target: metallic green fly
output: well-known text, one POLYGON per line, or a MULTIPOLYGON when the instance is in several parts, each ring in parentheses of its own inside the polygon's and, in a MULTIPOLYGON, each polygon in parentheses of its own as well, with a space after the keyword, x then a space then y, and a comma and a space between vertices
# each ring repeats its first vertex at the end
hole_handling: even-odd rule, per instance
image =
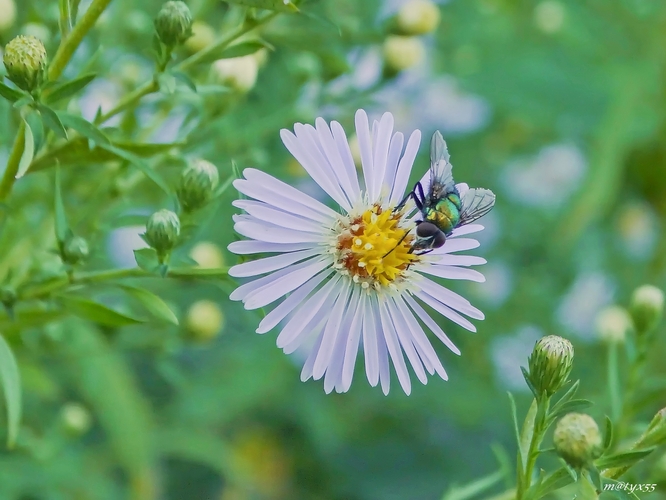
POLYGON ((471 223, 486 214, 493 208, 495 201, 495 194, 490 190, 481 188, 469 189, 461 196, 454 182, 452 172, 452 166, 449 161, 450 157, 446 144, 440 132, 436 131, 433 135, 431 142, 430 157, 431 162, 430 171, 430 181, 426 195, 422 183, 417 181, 412 191, 408 193, 394 211, 401 210, 410 197, 414 202, 421 215, 421 220, 416 221, 416 237, 409 251, 421 255, 429 252, 444 245, 447 239, 456 228, 471 223))

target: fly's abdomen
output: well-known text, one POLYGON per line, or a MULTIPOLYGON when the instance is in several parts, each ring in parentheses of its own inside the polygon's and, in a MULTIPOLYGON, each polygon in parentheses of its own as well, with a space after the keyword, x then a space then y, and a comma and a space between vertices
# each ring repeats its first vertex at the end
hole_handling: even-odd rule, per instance
POLYGON ((443 232, 448 236, 457 225, 460 219, 460 211, 458 206, 452 201, 446 198, 437 203, 434 208, 429 209, 425 218, 428 221, 434 224, 443 232))

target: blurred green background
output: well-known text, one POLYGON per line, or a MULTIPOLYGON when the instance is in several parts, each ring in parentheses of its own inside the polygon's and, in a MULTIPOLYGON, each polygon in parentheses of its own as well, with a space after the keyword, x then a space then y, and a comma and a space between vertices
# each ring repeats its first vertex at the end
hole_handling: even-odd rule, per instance
MULTIPOLYGON (((448 142, 457 181, 494 190, 498 201, 480 236, 486 284, 447 282, 487 314, 474 336, 443 319, 439 322, 462 351, 460 358, 435 344, 451 380, 416 384, 410 397, 403 395, 395 379, 389 397, 368 385, 360 362, 350 393, 325 395, 321 381, 299 382, 300 363, 275 348, 275 333, 254 334, 260 315, 228 300, 232 282, 183 282, 147 280, 144 284, 174 307, 182 326, 155 324, 111 329, 75 319, 13 323, 3 315, 0 326, 16 352, 22 376, 24 415, 16 450, 0 450, 0 499, 337 500, 428 500, 515 461, 515 446, 506 390, 514 391, 522 415, 530 401, 520 370, 538 337, 555 333, 571 340, 576 350, 573 377, 581 379, 581 395, 596 402, 590 412, 599 422, 608 411, 604 348, 595 331, 595 315, 608 304, 626 304, 633 288, 644 283, 666 285, 666 4, 660 0, 454 0, 437 4, 442 18, 435 32, 419 36, 393 54, 387 42, 401 1, 304 0, 299 14, 281 13, 260 33, 275 50, 263 51, 256 80, 245 94, 228 90, 208 65, 198 66, 189 74, 200 86, 198 95, 179 86, 174 94, 151 96, 113 123, 127 139, 184 145, 163 159, 162 171, 171 182, 179 175, 179 157, 203 157, 218 166, 222 179, 232 175, 231 164, 262 169, 317 196, 322 195, 280 143, 279 130, 320 117, 339 120, 351 137, 355 110, 362 106, 373 117, 390 110, 403 134, 419 127, 424 137, 412 180, 428 169, 427 140, 438 128, 448 142), (204 299, 203 311, 193 323, 191 307, 204 299)), ((99 76, 69 108, 90 119, 152 76, 153 66, 148 49, 160 0, 114 0, 65 70, 69 77, 91 70, 99 76)), ((94 253, 84 269, 132 266, 141 218, 171 203, 145 179, 119 195, 114 172, 76 163, 65 168, 65 202, 77 232, 88 238, 94 253)), ((29 232, 31 266, 54 259, 39 241, 49 241, 53 181, 49 170, 18 181, 11 199, 13 219, 3 233, 0 251, 6 255, 29 232)), ((20 33, 35 34, 53 55, 59 43, 57 0, 0 0, 1 45, 20 33)), ((234 238, 231 219, 236 192, 231 188, 205 219, 191 243, 179 250, 179 258, 221 258, 209 246, 190 252, 201 241, 216 243, 227 266, 238 260, 225 249, 234 238)), ((216 0, 189 0, 200 38, 177 50, 180 59, 206 43, 205 30, 221 34, 238 25, 241 8, 216 0)), ((0 164, 4 166, 19 121, 10 102, 0 101, 0 164)), ((636 470, 635 483, 666 483, 666 462, 659 453, 636 470)), ((663 334, 650 354, 651 372, 657 381, 665 375, 663 334)), ((666 404, 666 393, 656 390, 637 411, 644 421, 666 404)), ((513 485, 510 477, 490 491, 499 492, 513 485)), ((104 288, 90 291, 103 298, 104 288)))

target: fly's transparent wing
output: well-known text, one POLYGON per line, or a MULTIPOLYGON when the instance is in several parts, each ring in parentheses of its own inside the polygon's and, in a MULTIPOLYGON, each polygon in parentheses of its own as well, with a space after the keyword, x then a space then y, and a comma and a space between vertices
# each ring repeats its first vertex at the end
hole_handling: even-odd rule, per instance
POLYGON ((450 160, 450 156, 445 142, 440 132, 436 131, 432 136, 430 154, 431 163, 430 172, 430 183, 427 189, 430 199, 435 200, 440 198, 453 191, 455 187, 450 160))
POLYGON ((480 188, 476 188, 467 190, 461 199, 462 210, 461 210, 459 226, 468 224, 480 218, 489 212, 493 207, 495 203, 495 195, 491 190, 480 188))

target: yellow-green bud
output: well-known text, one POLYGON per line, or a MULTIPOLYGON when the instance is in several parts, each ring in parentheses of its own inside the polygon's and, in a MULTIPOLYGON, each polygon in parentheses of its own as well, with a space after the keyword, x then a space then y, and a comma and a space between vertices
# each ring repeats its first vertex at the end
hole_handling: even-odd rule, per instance
POLYGON ((423 35, 434 31, 438 26, 440 19, 440 11, 437 5, 430 0, 410 0, 399 9, 396 19, 396 25, 401 34, 408 35, 423 35))
POLYGON ((79 236, 71 236, 65 240, 62 250, 62 258, 65 263, 72 265, 74 265, 86 259, 89 254, 89 249, 87 241, 83 238, 79 236))
POLYGON ((419 38, 393 35, 386 37, 383 47, 383 51, 386 69, 389 74, 394 74, 402 71, 417 65, 425 58, 425 49, 423 43, 419 38))
POLYGON ((574 351, 573 347, 569 341, 559 336, 552 335, 541 338, 537 341, 531 354, 528 361, 529 369, 529 379, 538 395, 545 393, 547 396, 551 396, 561 388, 567 381, 573 365, 574 351))
POLYGON ((632 295, 630 305, 630 311, 637 333, 647 333, 657 326, 662 316, 664 305, 664 294, 662 290, 652 285, 643 285, 635 290, 632 295))
POLYGON ((216 36, 215 30, 209 25, 201 21, 195 21, 192 25, 192 35, 185 43, 185 47, 192 52, 199 52, 213 43, 214 43, 216 36))
POLYGON ((155 26, 157 34, 161 41, 166 45, 172 47, 184 43, 192 34, 192 26, 193 22, 191 13, 189 8, 183 1, 168 1, 162 7, 155 20, 155 26))
POLYGON ((253 88, 257 80, 259 65, 257 60, 252 54, 240 57, 221 59, 214 62, 211 69, 212 75, 214 80, 221 84, 229 87, 238 92, 243 93, 247 92, 253 88))
POLYGON ((201 300, 194 303, 189 309, 187 313, 186 323, 188 330, 193 338, 198 341, 209 341, 213 339, 218 335, 222 328, 224 323, 224 315, 216 303, 209 300, 201 300))
POLYGON ((595 459, 599 457, 602 451, 602 438, 597 425, 593 418, 586 414, 574 413, 569 413, 559 420, 555 428, 553 439, 556 452, 571 466, 575 468, 579 468, 587 466, 595 459))
POLYGON ((178 215, 171 211, 166 209, 162 209, 151 215, 146 225, 145 239, 148 244, 157 251, 158 256, 163 256, 172 250, 177 243, 180 235, 180 221, 178 215))
POLYGON ((88 409, 79 403, 73 402, 69 402, 64 405, 61 410, 61 420, 66 431, 72 435, 77 436, 84 434, 89 430, 92 424, 92 418, 88 409))
POLYGON ((631 331, 633 327, 631 318, 624 308, 617 306, 611 306, 602 310, 597 316, 595 320, 595 325, 598 336, 603 342, 610 343, 624 343, 627 333, 631 331))
POLYGON ((32 92, 42 83, 47 63, 47 55, 46 50, 42 42, 34 36, 29 36, 19 35, 13 39, 6 45, 3 60, 7 73, 8 78, 12 81, 20 88, 27 91, 32 92))
POLYGON ((210 201, 219 182, 219 174, 217 168, 211 163, 202 159, 198 159, 191 162, 189 166, 182 172, 176 191, 179 202, 185 212, 192 212, 203 207, 210 201))
POLYGON ((224 267, 224 257, 219 247, 213 243, 204 241, 203 241, 196 244, 191 250, 189 254, 192 259, 197 262, 200 268, 209 269, 218 269, 224 267))

